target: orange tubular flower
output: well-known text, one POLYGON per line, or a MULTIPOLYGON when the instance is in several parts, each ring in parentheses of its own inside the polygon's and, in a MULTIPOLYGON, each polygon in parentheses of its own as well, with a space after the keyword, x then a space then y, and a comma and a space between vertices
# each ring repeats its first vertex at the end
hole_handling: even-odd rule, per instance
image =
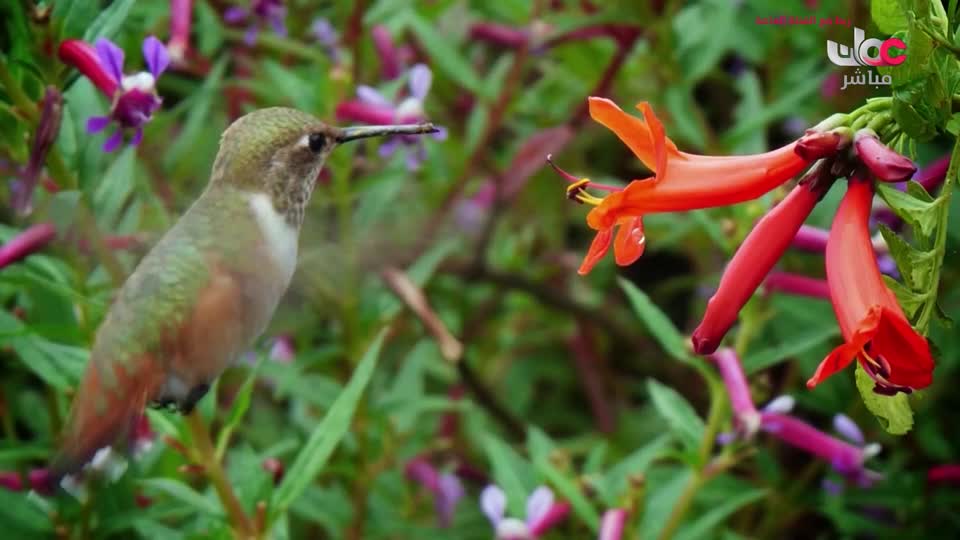
POLYGON ((590 115, 594 120, 612 130, 655 175, 651 178, 633 181, 625 188, 601 199, 584 192, 589 183, 586 179, 569 186, 568 193, 576 200, 597 206, 587 216, 588 225, 599 232, 578 272, 585 275, 608 251, 613 235, 613 228, 619 225, 621 229, 614 244, 617 263, 623 265, 632 263, 642 254, 644 243, 643 238, 642 215, 649 213, 682 211, 733 204, 757 198, 782 184, 799 173, 811 162, 796 153, 796 142, 764 154, 737 156, 702 156, 681 152, 665 134, 662 125, 647 102, 638 104, 645 120, 625 113, 610 100, 592 97, 588 99, 590 115))
POLYGON ((876 263, 869 232, 868 223, 873 195, 873 184, 857 174, 849 180, 847 191, 833 221, 826 252, 826 267, 831 299, 845 343, 832 351, 821 363, 806 385, 811 388, 848 365, 856 358, 875 382, 874 392, 890 395, 926 387, 931 383, 934 364, 927 341, 911 327, 893 293, 884 283, 876 263))

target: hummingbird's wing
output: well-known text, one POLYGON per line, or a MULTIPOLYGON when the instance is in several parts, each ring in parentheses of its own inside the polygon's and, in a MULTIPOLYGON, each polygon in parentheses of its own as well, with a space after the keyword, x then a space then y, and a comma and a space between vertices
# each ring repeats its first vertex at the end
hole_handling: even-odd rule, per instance
MULTIPOLYGON (((262 321, 250 321, 247 315, 252 305, 250 274, 240 256, 211 238, 210 225, 224 227, 223 216, 210 214, 245 210, 217 205, 201 205, 199 200, 144 258, 124 285, 97 333, 87 370, 76 394, 64 433, 61 450, 50 468, 59 476, 77 471, 101 448, 117 441, 129 428, 148 403, 156 401, 177 403, 183 409, 189 408, 206 392, 206 386, 262 329, 255 328, 262 321)), ((258 233, 244 226, 250 220, 229 220, 232 235, 242 236, 258 233)), ((257 259, 248 252, 247 259, 257 259)))

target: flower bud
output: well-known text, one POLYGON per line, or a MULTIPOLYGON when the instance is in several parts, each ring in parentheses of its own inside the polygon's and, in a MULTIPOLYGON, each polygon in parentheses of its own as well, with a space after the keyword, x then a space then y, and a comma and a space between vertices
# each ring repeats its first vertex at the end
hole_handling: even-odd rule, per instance
POLYGON ((882 143, 876 133, 870 129, 861 129, 856 134, 854 140, 854 146, 857 157, 870 171, 877 179, 887 182, 899 182, 907 180, 916 172, 917 168, 911 160, 901 155, 882 143))
POLYGON ((842 126, 825 131, 814 128, 808 129, 804 135, 798 140, 795 151, 800 156, 808 161, 812 161, 834 155, 849 145, 853 137, 852 129, 842 126))

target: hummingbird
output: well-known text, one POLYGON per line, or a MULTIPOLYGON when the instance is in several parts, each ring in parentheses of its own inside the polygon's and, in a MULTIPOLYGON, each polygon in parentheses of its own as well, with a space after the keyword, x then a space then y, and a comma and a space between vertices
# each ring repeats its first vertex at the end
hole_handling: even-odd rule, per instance
POLYGON ((433 124, 370 126, 339 128, 325 124, 310 114, 288 108, 277 107, 258 110, 240 117, 223 132, 208 185, 196 201, 150 251, 123 284, 96 334, 88 365, 74 398, 58 452, 50 467, 56 478, 79 471, 101 448, 119 442, 148 405, 170 408, 187 414, 207 392, 212 382, 262 334, 293 276, 297 262, 299 232, 317 177, 329 153, 340 144, 367 137, 435 133, 433 124))

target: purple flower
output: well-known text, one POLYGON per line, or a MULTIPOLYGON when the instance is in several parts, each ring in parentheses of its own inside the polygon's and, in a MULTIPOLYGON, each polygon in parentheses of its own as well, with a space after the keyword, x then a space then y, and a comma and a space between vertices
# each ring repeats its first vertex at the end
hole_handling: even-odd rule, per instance
POLYGON ((160 108, 162 100, 156 93, 156 81, 169 65, 170 59, 165 47, 155 36, 149 36, 144 40, 142 49, 149 71, 125 76, 123 72, 124 52, 115 43, 101 37, 95 44, 96 63, 90 61, 92 57, 83 51, 86 44, 73 39, 61 44, 61 58, 77 68, 97 85, 113 102, 109 115, 88 118, 85 130, 89 133, 98 133, 114 122, 118 125, 117 129, 104 143, 103 150, 108 153, 118 148, 130 132, 129 144, 136 146, 142 139, 144 125, 151 119, 154 112, 160 108))
POLYGON ((481 494, 480 504, 481 509, 491 522, 494 528, 496 540, 532 540, 537 538, 563 519, 569 511, 569 505, 565 503, 554 504, 554 493, 546 486, 539 486, 531 493, 526 502, 526 519, 522 521, 516 518, 505 516, 507 501, 506 496, 502 489, 495 485, 488 485, 481 494))
POLYGON ((735 352, 729 348, 724 348, 718 350, 710 356, 720 373, 727 390, 734 416, 734 424, 738 437, 749 438, 759 429, 760 421, 760 414, 757 410, 751 397, 747 380, 739 360, 735 352))
POLYGON ((223 20, 229 24, 237 24, 243 22, 248 24, 244 40, 247 45, 253 46, 261 29, 269 26, 277 35, 285 37, 287 33, 285 24, 286 10, 282 0, 252 0, 249 9, 238 6, 232 6, 223 13, 223 20))
MULTIPOLYGON (((408 96, 396 104, 382 95, 379 91, 369 86, 361 85, 357 88, 357 99, 338 104, 336 114, 339 119, 357 121, 372 124, 395 124, 425 121, 424 102, 432 83, 432 73, 429 67, 423 64, 416 64, 408 71, 408 96)), ((421 137, 411 136, 393 136, 380 146, 379 150, 381 157, 389 157, 401 147, 407 148, 406 164, 409 170, 417 170, 426 158, 426 148, 421 137)), ((447 131, 441 128, 431 136, 437 140, 445 140, 447 131)))
POLYGON ((408 478, 420 484, 434 496, 435 509, 439 526, 448 528, 452 523, 457 503, 464 495, 465 491, 458 477, 449 473, 441 473, 423 456, 412 459, 407 465, 405 473, 408 478))
POLYGON ((863 444, 863 437, 856 425, 847 418, 835 419, 835 425, 840 432, 850 437, 859 444, 854 445, 833 437, 798 419, 776 412, 763 412, 761 416, 761 429, 775 436, 788 444, 811 454, 830 463, 834 470, 847 480, 861 487, 868 487, 882 477, 877 473, 865 468, 865 461, 879 453, 880 447, 877 443, 863 444))
POLYGON ((339 40, 339 36, 332 24, 326 19, 322 18, 318 18, 311 24, 311 34, 318 42, 322 47, 327 55, 336 64, 339 60, 339 51, 338 46, 339 40))

